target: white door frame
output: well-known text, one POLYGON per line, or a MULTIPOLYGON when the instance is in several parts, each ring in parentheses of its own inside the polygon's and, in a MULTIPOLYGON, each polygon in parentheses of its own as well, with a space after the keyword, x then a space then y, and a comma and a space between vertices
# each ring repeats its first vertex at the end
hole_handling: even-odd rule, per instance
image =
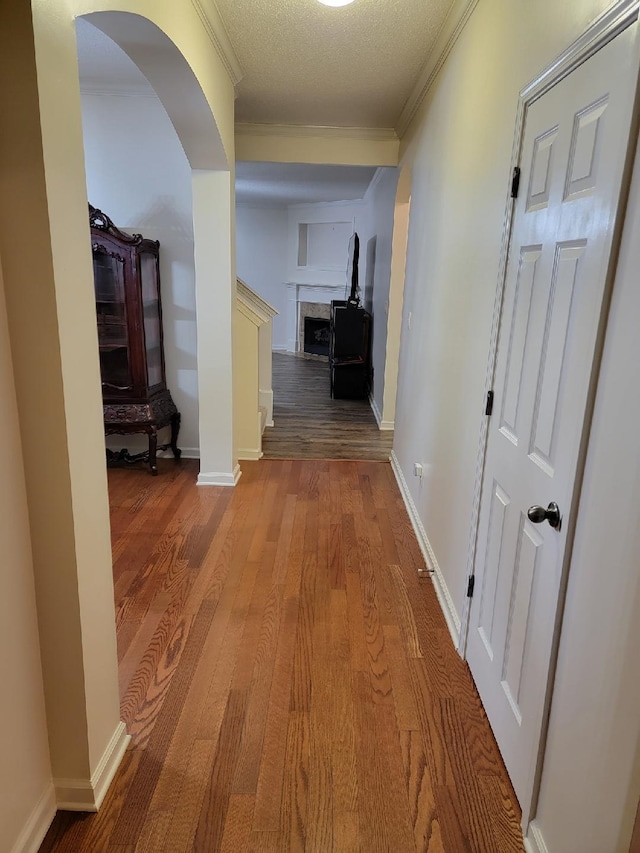
MULTIPOLYGON (((640 8, 640 0, 620 0, 606 11, 575 41, 534 79, 520 91, 516 115, 511 164, 513 169, 520 163, 526 115, 531 105, 638 19, 640 8)), ((506 278, 507 265, 515 205, 509 187, 505 209, 498 277, 491 332, 484 400, 494 384, 498 340, 506 278)), ((481 420, 467 558, 467 576, 474 575, 481 498, 488 439, 488 417, 484 414, 481 420)), ((583 438, 576 471, 574 501, 576 506, 583 473, 589 432, 595 395, 594 387, 587 403, 583 438)), ((576 517, 570 519, 564 562, 564 576, 558 608, 557 633, 553 649, 556 656, 563 608, 563 591, 566 587, 567 568, 570 564, 576 517)), ((603 300, 603 314, 610 300, 613 281, 613 275, 620 239, 622 216, 616 224, 603 300)), ((465 659, 469 628, 471 599, 466 597, 462 614, 458 652, 465 659)), ((630 147, 618 205, 625 203, 630 180, 630 147)), ((593 367, 597 368, 601 358, 604 333, 602 328, 594 355, 593 367)), ((636 70, 640 61, 639 48, 636 44, 636 70)), ((552 658, 550 674, 553 678, 554 662, 552 658)))

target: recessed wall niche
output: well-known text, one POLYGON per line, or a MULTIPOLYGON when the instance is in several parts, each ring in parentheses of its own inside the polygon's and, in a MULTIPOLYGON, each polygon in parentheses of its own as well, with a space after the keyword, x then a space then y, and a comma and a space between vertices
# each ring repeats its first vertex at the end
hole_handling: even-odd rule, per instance
POLYGON ((298 250, 297 263, 299 268, 326 270, 346 270, 348 254, 348 244, 354 230, 354 221, 338 222, 298 223, 298 250))

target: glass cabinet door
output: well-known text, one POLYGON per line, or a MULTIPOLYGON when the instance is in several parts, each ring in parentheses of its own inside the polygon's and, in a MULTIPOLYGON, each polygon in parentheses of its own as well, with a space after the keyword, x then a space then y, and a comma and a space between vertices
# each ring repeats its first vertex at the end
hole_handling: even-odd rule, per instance
POLYGON ((132 390, 132 381, 124 286, 124 260, 118 256, 110 253, 101 245, 93 245, 93 261, 98 335, 102 383, 107 389, 122 390, 132 390))
POLYGON ((140 256, 140 268, 146 359, 147 381, 149 388, 163 382, 162 346, 160 304, 158 287, 157 258, 152 253, 142 252, 140 256))

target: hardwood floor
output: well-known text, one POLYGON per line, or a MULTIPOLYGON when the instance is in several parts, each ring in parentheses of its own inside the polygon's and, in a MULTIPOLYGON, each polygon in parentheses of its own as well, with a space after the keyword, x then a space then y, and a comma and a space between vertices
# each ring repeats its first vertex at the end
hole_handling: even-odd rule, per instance
POLYGON ((197 853, 331 853, 424 853, 523 853, 518 807, 468 669, 454 650, 430 581, 417 576, 422 559, 388 462, 264 461, 243 464, 243 476, 235 489, 195 487, 196 463, 159 460, 160 476, 152 478, 145 469, 109 471, 122 715, 133 741, 98 815, 58 814, 40 852, 197 853))
POLYGON ((392 447, 393 432, 379 430, 368 400, 338 400, 330 398, 329 381, 329 368, 327 362, 287 353, 273 353, 274 427, 266 429, 263 435, 264 458, 287 458, 292 459, 313 458, 388 461, 392 447))

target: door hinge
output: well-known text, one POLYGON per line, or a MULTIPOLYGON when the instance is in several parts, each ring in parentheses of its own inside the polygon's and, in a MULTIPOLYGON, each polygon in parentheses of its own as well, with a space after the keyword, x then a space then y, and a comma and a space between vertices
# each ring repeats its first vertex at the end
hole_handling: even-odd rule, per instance
POLYGON ((521 170, 519 166, 515 166, 513 170, 512 182, 511 189, 511 198, 516 199, 518 195, 520 180, 521 170))
POLYGON ((468 578, 467 597, 471 598, 473 595, 474 588, 475 582, 475 575, 472 575, 468 578))
POLYGON ((485 413, 488 417, 492 415, 493 408, 494 394, 493 390, 487 391, 487 396, 485 413))

